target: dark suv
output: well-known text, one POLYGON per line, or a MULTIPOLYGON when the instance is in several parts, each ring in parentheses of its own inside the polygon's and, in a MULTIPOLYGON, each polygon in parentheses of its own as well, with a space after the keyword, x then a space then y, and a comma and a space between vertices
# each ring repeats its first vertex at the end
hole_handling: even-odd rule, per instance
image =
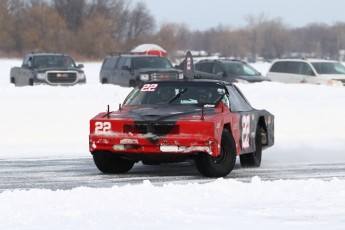
POLYGON ((261 73, 256 70, 251 66, 245 62, 237 60, 221 59, 214 60, 202 60, 196 63, 195 64, 195 78, 209 78, 218 79, 233 83, 234 82, 253 82, 270 81, 267 77, 261 75, 261 73))
POLYGON ((111 55, 106 57, 102 65, 100 73, 100 82, 104 84, 110 83, 126 87, 134 87, 139 84, 148 80, 163 79, 183 79, 184 76, 182 71, 174 68, 170 61, 166 57, 149 55, 118 54, 120 55, 111 55))

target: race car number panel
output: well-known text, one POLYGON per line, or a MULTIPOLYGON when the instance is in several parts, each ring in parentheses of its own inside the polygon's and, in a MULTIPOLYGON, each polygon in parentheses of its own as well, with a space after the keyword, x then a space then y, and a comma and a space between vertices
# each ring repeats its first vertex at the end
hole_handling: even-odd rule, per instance
POLYGON ((155 91, 156 87, 157 89, 158 84, 145 84, 141 89, 141 91, 155 91))
POLYGON ((242 132, 241 138, 242 142, 242 148, 244 149, 248 149, 250 146, 250 116, 248 115, 243 115, 242 118, 242 122, 241 126, 242 132))
POLYGON ((95 132, 98 133, 105 132, 109 132, 111 129, 111 123, 109 122, 95 122, 95 132))

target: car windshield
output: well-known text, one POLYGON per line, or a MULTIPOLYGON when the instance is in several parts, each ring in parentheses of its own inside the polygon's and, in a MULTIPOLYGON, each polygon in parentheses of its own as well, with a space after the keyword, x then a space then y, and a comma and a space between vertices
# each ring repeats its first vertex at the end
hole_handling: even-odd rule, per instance
POLYGON ((221 84, 215 83, 199 83, 177 82, 158 82, 156 83, 148 83, 134 89, 125 100, 124 105, 130 105, 153 104, 167 104, 190 105, 215 104, 220 101, 225 94, 225 89, 221 84))
POLYGON ((33 66, 36 68, 42 68, 61 67, 75 67, 75 63, 73 61, 69 56, 65 56, 61 55, 62 56, 52 55, 44 55, 40 56, 36 56, 34 59, 34 61, 33 66))
POLYGON ((333 62, 335 63, 329 62, 314 62, 316 63, 312 63, 313 67, 314 67, 318 74, 345 74, 345 66, 340 63, 333 62))
POLYGON ((132 69, 150 68, 151 69, 162 69, 173 68, 172 64, 171 63, 167 58, 158 56, 157 57, 153 57, 151 56, 147 57, 143 56, 144 57, 137 57, 132 59, 132 69))
POLYGON ((261 74, 253 68, 249 65, 245 63, 238 63, 234 62, 232 63, 228 62, 230 63, 224 63, 225 68, 228 73, 232 75, 250 76, 257 76, 261 74))

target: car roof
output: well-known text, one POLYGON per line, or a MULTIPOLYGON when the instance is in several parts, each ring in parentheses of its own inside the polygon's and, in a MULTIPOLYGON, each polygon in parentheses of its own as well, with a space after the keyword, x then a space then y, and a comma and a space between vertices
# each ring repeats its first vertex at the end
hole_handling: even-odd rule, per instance
POLYGON ((307 62, 311 63, 320 62, 325 62, 334 63, 339 61, 335 60, 328 59, 312 58, 288 58, 286 59, 278 59, 273 62, 277 62, 292 61, 303 62, 307 62))
POLYGON ((226 81, 214 79, 203 79, 179 80, 171 79, 167 80, 163 79, 161 80, 153 80, 147 81, 142 84, 145 84, 150 83, 150 84, 155 83, 159 83, 163 82, 166 83, 190 83, 188 84, 197 83, 202 83, 219 84, 219 83, 222 84, 230 85, 232 84, 226 81))
POLYGON ((227 63, 246 63, 246 62, 236 59, 203 59, 205 60, 201 60, 194 64, 206 62, 212 62, 227 63))
POLYGON ((123 54, 119 53, 121 54, 111 54, 106 57, 109 58, 122 56, 120 57, 161 57, 166 58, 162 56, 152 55, 148 55, 132 54, 123 54))
POLYGON ((60 53, 32 53, 27 55, 38 56, 69 56, 68 54, 60 53))

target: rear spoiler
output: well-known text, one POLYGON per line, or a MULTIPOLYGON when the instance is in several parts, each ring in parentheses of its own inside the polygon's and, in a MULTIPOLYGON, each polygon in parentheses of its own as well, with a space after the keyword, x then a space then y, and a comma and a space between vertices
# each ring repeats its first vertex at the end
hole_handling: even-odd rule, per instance
POLYGON ((196 70, 195 69, 194 64, 193 57, 190 51, 187 51, 187 52, 183 61, 180 65, 182 68, 184 74, 184 78, 187 80, 200 79, 211 79, 222 80, 223 78, 221 75, 208 73, 196 70))

